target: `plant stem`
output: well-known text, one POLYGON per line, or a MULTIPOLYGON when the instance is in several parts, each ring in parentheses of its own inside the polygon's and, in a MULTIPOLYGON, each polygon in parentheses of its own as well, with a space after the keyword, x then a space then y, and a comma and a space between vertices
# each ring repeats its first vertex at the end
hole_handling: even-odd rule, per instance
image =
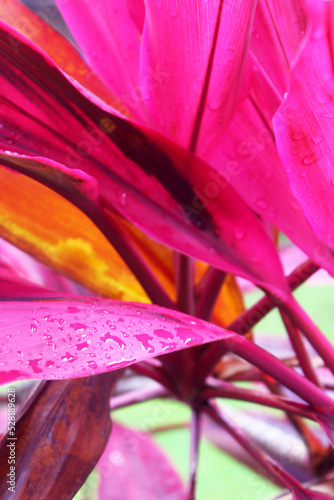
POLYGON ((159 386, 136 390, 123 394, 113 397, 111 401, 111 409, 112 411, 145 401, 151 400, 159 398, 168 396, 169 393, 167 389, 159 385, 159 386))
MULTIPOLYGON (((272 310, 276 307, 276 304, 272 301, 270 297, 266 296, 232 322, 226 329, 240 334, 245 335, 262 319, 272 310)), ((216 342, 208 346, 199 362, 199 371, 204 374, 209 374, 215 365, 226 351, 226 349, 223 342, 216 342)), ((291 290, 294 290, 304 282, 320 268, 309 259, 299 266, 288 276, 287 280, 291 290)))
POLYGON ((289 337, 290 341, 299 361, 301 367, 304 373, 305 377, 319 387, 323 389, 323 387, 319 380, 317 375, 312 365, 312 362, 309 354, 305 346, 302 336, 300 332, 291 321, 289 317, 280 309, 279 309, 281 317, 289 337))
POLYGON ((304 403, 299 403, 284 397, 265 393, 251 389, 247 389, 233 385, 227 382, 221 382, 211 378, 209 380, 209 385, 204 388, 199 397, 199 401, 203 402, 215 398, 233 399, 241 401, 245 401, 269 407, 296 414, 314 421, 315 418, 312 411, 309 406, 304 403), (211 387, 213 383, 215 387, 211 387))
POLYGON ((240 336, 236 336, 225 340, 224 342, 231 351, 256 366, 262 371, 269 375, 314 407, 334 410, 334 401, 315 385, 292 369, 284 365, 280 360, 244 337, 240 336))
POLYGON ((145 376, 154 380, 171 392, 173 392, 174 387, 172 383, 166 375, 161 369, 157 369, 149 365, 144 362, 140 362, 133 365, 131 367, 132 370, 141 375, 145 376))
POLYGON ((195 500, 196 482, 198 463, 198 458, 200 435, 200 422, 201 412, 193 407, 192 412, 190 428, 190 447, 189 470, 189 480, 188 493, 187 500, 195 500))
MULTIPOLYGON (((311 464, 318 463, 320 457, 326 456, 326 454, 328 451, 328 446, 323 443, 316 434, 303 420, 300 416, 287 412, 287 417, 292 425, 296 430, 305 444, 307 448, 310 458, 311 464)), ((265 375, 264 374, 263 378, 266 385, 271 392, 279 397, 283 395, 281 387, 274 381, 272 381, 272 378, 265 375)))
POLYGON ((196 304, 196 317, 209 321, 216 302, 227 275, 227 273, 219 269, 214 268, 210 267, 206 272, 204 276, 196 289, 195 294, 198 298, 196 304))
POLYGON ((195 314, 194 280, 194 263, 192 259, 185 255, 174 252, 174 263, 176 283, 177 293, 177 304, 180 310, 181 311, 190 315, 194 316, 195 314))
POLYGON ((291 296, 291 299, 286 301, 281 307, 286 313, 292 321, 305 335, 313 347, 318 353, 324 361, 327 366, 334 375, 334 350, 332 345, 326 337, 308 316, 298 303, 291 296))
POLYGON ((307 490, 277 463, 252 440, 249 437, 243 430, 235 426, 231 418, 224 414, 217 407, 209 406, 204 408, 205 413, 215 422, 220 426, 226 429, 246 451, 258 461, 264 469, 268 471, 270 476, 271 475, 276 478, 288 488, 296 495, 296 498, 309 498, 307 490))

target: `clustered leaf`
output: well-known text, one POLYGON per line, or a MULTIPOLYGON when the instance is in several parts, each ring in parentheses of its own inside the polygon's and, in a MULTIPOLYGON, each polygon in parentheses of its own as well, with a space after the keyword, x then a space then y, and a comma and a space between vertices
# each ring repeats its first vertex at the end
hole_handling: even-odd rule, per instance
MULTIPOLYGON (((334 2, 319 0, 192 0, 186 1, 134 0, 82 2, 58 0, 35 13, 16 0, 0 0, 0 380, 1 384, 39 379, 28 397, 25 386, 19 384, 14 467, 16 498, 73 498, 95 467, 100 482, 95 492, 99 499, 195 499, 200 437, 203 421, 214 443, 220 442, 223 428, 254 461, 259 474, 290 490, 293 500, 332 499, 329 483, 319 492, 300 483, 301 466, 311 479, 318 479, 332 469, 334 449, 333 346, 293 296, 293 291, 321 268, 334 275, 333 192, 332 160, 334 104, 334 2), (191 408, 188 490, 170 463, 147 434, 114 423, 111 432, 110 397, 116 408, 159 397, 176 398, 191 408), (229 398, 278 409, 304 445, 305 454, 296 467, 281 463, 228 416, 224 405, 229 398), (258 345, 255 331, 258 321, 277 307, 290 343, 289 356, 258 345), (304 251, 306 261, 287 276, 280 256, 281 242, 304 251), (246 287, 259 287, 266 296, 246 311, 241 296, 246 287), (51 26, 60 13, 66 20, 69 40, 51 26)), ((8 485, 8 432, 3 424, 4 434, 0 444, 1 498, 12 498, 8 485)), ((277 424, 263 412, 267 427, 277 424)))

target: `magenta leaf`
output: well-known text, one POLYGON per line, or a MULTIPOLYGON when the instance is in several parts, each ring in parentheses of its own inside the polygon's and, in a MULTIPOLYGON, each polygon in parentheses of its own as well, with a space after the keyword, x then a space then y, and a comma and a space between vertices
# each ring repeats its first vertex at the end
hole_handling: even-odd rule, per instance
POLYGON ((200 127, 198 151, 208 150, 226 126, 239 102, 244 96, 248 82, 246 71, 247 49, 256 4, 255 0, 237 0, 233 2, 194 0, 187 2, 161 2, 157 0, 147 0, 146 5, 147 10, 142 42, 142 83, 145 102, 151 122, 156 129, 180 144, 193 150, 192 137, 192 130, 200 127))
POLYGON ((316 236, 326 243, 329 248, 334 249, 333 218, 333 212, 334 206, 332 192, 334 188, 334 179, 332 166, 334 158, 333 150, 334 136, 333 128, 334 106, 333 61, 334 7, 332 2, 310 2, 309 28, 308 33, 291 74, 290 87, 286 98, 274 118, 274 124, 277 147, 293 192, 301 204, 306 217, 316 236))
POLYGON ((99 500, 110 500, 110 491, 114 491, 112 498, 125 498, 129 500, 184 500, 185 494, 181 480, 163 453, 153 441, 149 435, 124 427, 114 421, 112 433, 105 451, 97 465, 101 478, 99 489, 99 500))
POLYGON ((94 3, 77 0, 60 1, 56 2, 75 39, 84 53, 90 66, 96 70, 114 94, 122 100, 136 118, 145 119, 145 111, 140 83, 140 71, 139 62, 141 29, 140 15, 144 13, 144 5, 132 0, 117 2, 99 2, 99 9, 94 3), (136 10, 136 19, 132 14, 136 10))
POLYGON ((229 127, 217 147, 211 150, 211 155, 208 159, 218 172, 228 178, 231 184, 247 204, 265 220, 277 227, 305 252, 309 255, 312 260, 334 275, 334 262, 333 253, 313 231, 303 211, 302 203, 297 199, 292 191, 276 149, 271 123, 273 115, 281 103, 280 99, 269 85, 266 76, 262 75, 258 65, 254 74, 253 85, 251 95, 239 108, 232 119, 229 127))
POLYGON ((57 299, 63 298, 65 299, 69 296, 64 293, 52 290, 49 290, 37 284, 31 283, 21 278, 0 273, 0 300, 4 301, 9 300, 20 300, 57 299))
POLYGON ((7 156, 2 162, 51 186, 76 204, 80 197, 81 208, 99 209, 103 218, 110 217, 112 212, 120 213, 152 237, 173 248, 223 269, 253 280, 274 293, 289 294, 275 247, 262 224, 234 190, 226 179, 202 161, 180 147, 148 129, 138 126, 115 114, 94 97, 81 92, 34 46, 3 23, 0 32, 0 61, 6 70, 0 78, 3 105, 0 109, 2 124, 0 147, 7 156))
MULTIPOLYGON (((119 302, 102 299, 80 298, 55 299, 51 297, 47 300, 7 300, 0 303, 1 314, 0 319, 0 379, 1 383, 17 379, 53 379, 72 378, 92 375, 128 366, 136 362, 155 356, 235 335, 205 322, 177 312, 150 305, 119 302)), ((7 286, 5 281, 2 286, 7 286)))
POLYGON ((287 89, 290 66, 298 49, 306 29, 306 2, 299 0, 286 0, 282 1, 268 0, 259 0, 254 21, 254 27, 250 44, 250 48, 252 52, 256 57, 259 63, 264 69, 274 86, 280 94, 282 98, 287 89))

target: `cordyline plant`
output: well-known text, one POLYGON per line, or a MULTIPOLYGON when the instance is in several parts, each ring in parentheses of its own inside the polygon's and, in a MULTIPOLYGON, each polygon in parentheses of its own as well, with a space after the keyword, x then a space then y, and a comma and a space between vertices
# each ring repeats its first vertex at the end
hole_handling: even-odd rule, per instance
MULTIPOLYGON (((332 467, 334 438, 333 347, 291 293, 320 268, 334 275, 334 123, 334 2, 319 0, 134 0, 56 0, 77 48, 50 26, 58 10, 50 4, 39 3, 44 20, 15 0, 0 0, 0 222, 1 248, 0 383, 41 379, 25 397, 26 383, 18 391, 15 461, 10 477, 8 438, 6 431, 0 445, 0 498, 72 499, 96 465, 100 472, 99 499, 195 499, 199 440, 205 429, 216 443, 231 435, 252 460, 257 471, 289 491, 294 500, 334 498, 330 491, 320 493, 300 483, 302 477, 324 482, 332 467), (165 457, 147 437, 111 422, 110 410, 157 398, 175 398, 191 408, 189 484, 185 487, 165 457), (304 477, 292 460, 279 461, 280 447, 267 451, 229 416, 224 399, 245 401, 280 410, 281 419, 256 414, 267 424, 294 428, 305 445, 304 477), (257 323, 275 307, 279 310, 290 344, 289 356, 259 347, 253 334, 257 323), (305 262, 286 277, 279 255, 279 232, 307 255, 305 262), (236 277, 245 278, 266 293, 249 311, 244 309, 236 277), (122 473, 107 473, 111 446, 120 447, 125 465, 122 473), (19 257, 4 239, 37 259, 19 257), (57 277, 55 270, 74 281, 57 277)), ((217 482, 226 480, 223 469, 217 482)))

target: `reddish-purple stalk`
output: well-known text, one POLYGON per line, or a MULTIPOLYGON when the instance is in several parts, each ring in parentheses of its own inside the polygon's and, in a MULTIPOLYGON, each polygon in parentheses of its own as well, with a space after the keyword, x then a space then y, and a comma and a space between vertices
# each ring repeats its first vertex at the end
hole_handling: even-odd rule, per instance
MULTIPOLYGON (((249 309, 242 314, 226 328, 244 336, 249 331, 262 319, 277 306, 277 303, 268 296, 261 299, 249 309)), ((319 270, 319 266, 315 264, 308 258, 305 262, 300 265, 286 278, 291 291, 294 291, 315 273, 319 270)))
POLYGON ((334 350, 332 344, 308 316, 298 303, 292 297, 280 306, 286 313, 295 325, 302 331, 313 347, 324 361, 326 365, 334 375, 334 350))
POLYGON ((112 411, 143 402, 160 398, 166 398, 170 393, 166 388, 159 385, 159 386, 152 387, 136 390, 131 391, 126 393, 114 396, 110 401, 110 407, 112 411))
POLYGON ((187 500, 195 500, 196 483, 198 464, 198 459, 200 436, 200 428, 201 412, 193 407, 192 412, 190 426, 190 445, 189 468, 189 478, 188 493, 187 500))
POLYGON ((132 365, 131 368, 132 370, 141 375, 149 378, 155 381, 168 390, 173 393, 175 389, 174 385, 161 369, 155 367, 144 362, 140 362, 132 365))
POLYGON ((224 341, 229 350, 257 367, 286 387, 312 406, 319 408, 330 409, 334 412, 334 400, 328 396, 320 389, 311 382, 290 368, 286 366, 278 359, 274 356, 250 341, 244 337, 241 336, 237 337, 233 337, 224 341))
POLYGON ((295 414, 310 420, 315 420, 313 412, 307 404, 294 401, 288 398, 251 389, 247 389, 242 387, 237 386, 228 382, 219 381, 210 377, 208 380, 208 385, 203 389, 198 398, 198 401, 204 403, 208 400, 216 398, 231 399, 242 401, 245 401, 263 406, 269 407, 295 414))
POLYGON ((281 317, 293 348, 296 354, 304 374, 309 380, 319 387, 323 389, 323 387, 318 377, 312 364, 312 360, 305 346, 303 338, 300 332, 291 321, 289 317, 280 309, 279 309, 281 317))
MULTIPOLYGON (((286 414, 288 419, 303 440, 308 450, 309 455, 311 463, 316 463, 320 457, 324 457, 328 448, 328 443, 326 446, 315 431, 307 425, 307 424, 300 416, 287 412, 286 414)), ((263 373, 262 379, 264 383, 268 388, 270 392, 278 396, 284 396, 282 391, 282 387, 275 381, 270 377, 263 373)))
POLYGON ((194 260, 185 255, 174 252, 174 267, 177 296, 177 303, 178 307, 181 311, 193 316, 195 315, 195 307, 194 284, 194 260))
POLYGON ((195 297, 197 298, 196 305, 196 317, 209 321, 211 317, 215 304, 225 280, 227 275, 227 273, 219 269, 209 267, 195 291, 195 297))
MULTIPOLYGON (((242 314, 228 326, 225 329, 233 331, 242 335, 246 335, 253 327, 271 311, 276 307, 276 304, 267 296, 260 300, 253 306, 242 314)), ((203 380, 211 372, 213 368, 226 351, 226 346, 221 342, 215 342, 205 350, 198 364, 198 372, 202 374, 203 380)), ((303 283, 320 268, 309 259, 299 266, 287 277, 287 281, 292 291, 299 287, 303 283)))
MULTIPOLYGON (((208 405, 203 411, 217 424, 227 430, 246 451, 257 461, 263 466, 264 470, 269 471, 269 474, 275 477, 291 491, 295 496, 295 500, 309 500, 312 498, 310 492, 306 489, 295 479, 287 472, 265 452, 243 431, 234 425, 233 421, 216 406, 218 405, 208 405)), ((317 498, 329 499, 330 497, 315 494, 317 498)))

